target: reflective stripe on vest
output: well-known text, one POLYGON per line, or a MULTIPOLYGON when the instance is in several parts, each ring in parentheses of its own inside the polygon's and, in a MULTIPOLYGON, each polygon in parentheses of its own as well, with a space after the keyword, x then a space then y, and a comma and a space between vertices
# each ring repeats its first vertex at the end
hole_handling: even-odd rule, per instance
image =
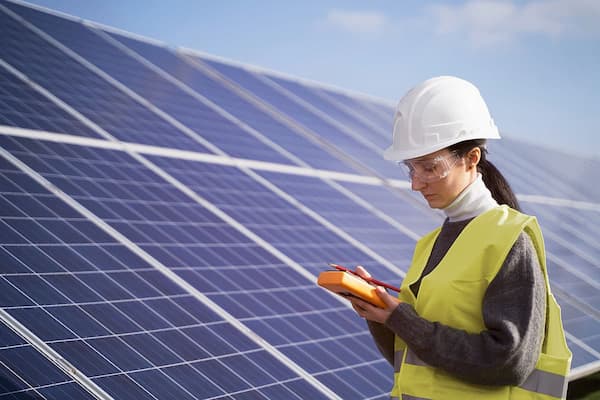
POLYGON ((496 275, 517 238, 523 232, 528 234, 535 248, 544 277, 547 291, 546 330, 541 352, 535 369, 521 386, 498 386, 472 385, 427 365, 409 348, 399 345, 402 341, 396 336, 395 369, 395 382, 391 395, 392 399, 440 399, 459 400, 475 398, 494 400, 508 400, 559 399, 565 397, 571 355, 566 345, 559 307, 551 292, 547 274, 544 245, 540 229, 535 219, 504 206, 500 206, 473 219, 464 229, 435 269, 422 280, 418 298, 414 297, 409 286, 420 277, 440 229, 425 236, 417 243, 411 266, 401 286, 400 300, 414 306, 417 313, 424 318, 473 333, 478 333, 485 329, 481 306, 487 287, 496 275))
POLYGON ((403 351, 395 351, 394 356, 394 371, 395 373, 399 373, 401 368, 402 363, 403 351))
MULTIPOLYGON (((544 371, 539 369, 535 369, 526 380, 523 384, 519 385, 520 388, 529 391, 548 395, 559 398, 563 397, 567 385, 567 381, 565 377, 560 375, 544 371)), ((429 365, 423 361, 411 350, 407 348, 406 353, 405 364, 423 367, 429 367, 429 365)), ((400 357, 401 360, 403 351, 396 352, 395 357, 400 357)), ((403 395, 402 399, 406 398, 407 395, 403 395)))
POLYGON ((555 374, 537 369, 535 369, 530 375, 524 383, 519 386, 521 388, 528 391, 544 394, 557 398, 561 398, 565 395, 567 386, 567 381, 565 377, 557 374, 555 374))
POLYGON ((406 356, 405 363, 417 366, 429 366, 425 362, 420 359, 412 350, 408 349, 406 351, 406 356))

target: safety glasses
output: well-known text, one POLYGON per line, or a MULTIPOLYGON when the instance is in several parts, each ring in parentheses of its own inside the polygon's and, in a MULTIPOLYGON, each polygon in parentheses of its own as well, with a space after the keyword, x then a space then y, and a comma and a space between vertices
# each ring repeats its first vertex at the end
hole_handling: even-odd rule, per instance
POLYGON ((460 158, 455 152, 445 156, 438 156, 434 158, 418 160, 405 160, 398 163, 407 173, 411 180, 417 179, 422 182, 426 183, 430 183, 438 181, 448 176, 451 170, 456 164, 460 158))

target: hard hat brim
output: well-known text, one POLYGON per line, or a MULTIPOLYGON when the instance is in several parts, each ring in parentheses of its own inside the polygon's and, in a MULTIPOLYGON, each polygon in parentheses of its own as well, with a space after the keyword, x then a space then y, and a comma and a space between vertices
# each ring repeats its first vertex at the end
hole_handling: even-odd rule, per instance
POLYGON ((389 146, 383 153, 383 159, 390 161, 401 161, 425 156, 453 145, 464 141, 476 139, 500 139, 501 137, 497 129, 493 129, 485 134, 478 133, 461 137, 445 142, 436 144, 436 145, 425 148, 405 150, 404 151, 395 149, 393 145, 389 146))

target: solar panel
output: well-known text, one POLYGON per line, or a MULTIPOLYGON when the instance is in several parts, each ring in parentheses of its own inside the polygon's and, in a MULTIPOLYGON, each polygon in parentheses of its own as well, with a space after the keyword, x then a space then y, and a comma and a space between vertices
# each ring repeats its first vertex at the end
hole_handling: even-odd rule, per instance
POLYGON ((383 148, 389 147, 389 130, 394 113, 394 109, 389 101, 378 99, 377 100, 363 96, 359 98, 355 98, 351 95, 323 87, 315 87, 311 88, 320 96, 326 99, 337 107, 343 110, 348 114, 359 120, 373 128, 364 132, 369 135, 369 138, 383 148))
MULTIPOLYGON (((365 326, 344 301, 315 285, 316 276, 330 262, 365 266, 383 280, 398 284, 409 265, 415 241, 443 220, 412 192, 399 169, 381 160, 394 108, 387 102, 194 53, 170 49, 161 44, 5 0, 0 5, 0 192, 0 398, 255 399, 305 398, 387 399, 393 372, 378 353, 365 326)), ((598 191, 569 178, 594 160, 574 160, 570 170, 540 168, 542 151, 509 139, 490 145, 491 156, 516 188, 526 212, 537 215, 544 230, 552 288, 562 306, 565 329, 574 354, 572 378, 600 369, 600 246, 596 229, 600 221, 598 191)))
MULTIPOLYGON (((323 217, 332 224, 367 246, 392 264, 404 267, 409 266, 415 239, 419 235, 406 227, 406 234, 399 230, 396 221, 392 218, 379 218, 366 210, 353 198, 345 196, 334 187, 324 184, 322 180, 309 177, 295 177, 292 181, 287 175, 264 171, 261 175, 323 217)), ((365 266, 370 268, 372 272, 383 279, 391 279, 398 280, 398 276, 406 272, 405 270, 393 268, 388 270, 372 263, 365 266)), ((338 256, 333 253, 330 257, 332 262, 345 263, 343 261, 332 257, 338 256)), ((364 263, 364 260, 349 260, 345 262, 360 263, 364 263)), ((430 215, 423 218, 434 222, 434 218, 430 215)), ((317 263, 317 272, 322 266, 317 263)), ((316 243, 324 243, 322 239, 316 243)), ((270 212, 267 206, 266 212, 270 212)))
MULTIPOLYGON (((212 106, 192 91, 165 78, 155 71, 126 54, 120 49, 109 43, 96 33, 79 23, 62 19, 58 21, 44 13, 21 7, 17 10, 50 35, 86 59, 184 125, 199 136, 209 140, 233 156, 250 158, 282 163, 289 163, 290 161, 263 143, 247 133, 237 124, 219 113, 216 107, 212 106)), ((169 134, 156 139, 152 144, 169 146, 169 134)))
POLYGON ((77 132, 82 135, 92 137, 99 137, 93 130, 86 126, 28 85, 13 68, 2 60, 0 68, 0 101, 2 112, 0 116, 0 123, 5 126, 17 127, 52 132, 60 132, 64 133, 77 132))
POLYGON ((45 357, 29 343, 15 333, 4 324, 0 324, 0 392, 4 398, 17 399, 49 399, 58 398, 70 400, 82 399, 87 400, 96 398, 45 357))
POLYGON ((227 77, 234 80, 241 88, 250 88, 251 92, 264 102, 280 112, 292 118, 293 123, 305 128, 309 135, 316 135, 327 145, 332 145, 357 162, 368 168, 367 173, 390 177, 397 176, 398 170, 393 164, 383 160, 382 156, 383 152, 382 148, 365 137, 349 128, 348 125, 328 115, 328 109, 334 109, 333 105, 323 110, 314 107, 311 102, 302 99, 273 82, 250 71, 241 71, 231 74, 231 69, 217 62, 207 60, 192 56, 188 56, 195 60, 196 65, 206 68, 214 68, 223 73, 230 73, 227 77))
POLYGON ((302 129, 286 119, 283 115, 256 102, 254 97, 242 97, 240 91, 224 85, 219 79, 185 60, 178 57, 171 51, 120 35, 112 34, 113 38, 129 47, 221 108, 245 123, 255 132, 268 139, 274 144, 283 149, 300 164, 307 164, 318 168, 346 172, 354 172, 351 168, 327 150, 319 146, 318 138, 301 136, 302 129))
MULTIPOLYGON (((2 308, 114 398, 165 398, 170 395, 179 398, 219 398, 232 393, 260 393, 263 387, 281 386, 278 392, 290 394, 295 380, 300 379, 294 372, 225 321, 213 310, 170 280, 129 249, 67 206, 57 209, 54 204, 55 197, 27 175, 4 160, 1 167, 3 201, 12 206, 11 211, 3 211, 1 247, 4 265, 1 276, 2 308), (36 204, 31 209, 23 205, 36 204)), ((33 155, 31 148, 45 149, 43 162, 68 155, 75 158, 68 146, 2 137, 2 146, 18 156, 24 153, 33 155)), ((89 156, 95 152, 90 149, 84 153, 88 163, 98 167, 106 150, 98 152, 90 162, 89 156)), ((127 156, 114 154, 111 163, 102 166, 107 177, 113 175, 108 166, 118 167, 117 158, 127 161, 127 156)), ((17 352, 11 349, 22 342, 7 333, 7 357, 17 352)), ((58 185, 66 170, 54 169, 45 175, 58 185)), ((326 398, 314 388, 306 391, 317 398, 326 398)), ((81 200, 90 195, 82 190, 72 197, 81 200)), ((17 359, 8 358, 6 364, 12 368, 17 359)), ((59 372, 50 368, 49 379, 59 372)), ((71 176, 75 186, 79 187, 76 176, 71 176)), ((28 387, 20 390, 33 390, 37 386, 28 387)))
MULTIPOLYGON (((74 108, 86 118, 98 125, 106 132, 123 141, 146 144, 155 144, 158 140, 170 147, 188 150, 208 151, 205 147, 182 132, 166 120, 149 109, 120 88, 111 83, 60 48, 55 47, 42 32, 32 30, 21 22, 18 15, 8 10, 0 14, 0 26, 3 44, 0 49, 0 57, 7 63, 67 104, 74 108)), ((29 9, 9 3, 3 3, 5 9, 11 7, 19 11, 29 9)), ((69 134, 80 135, 80 131, 70 132, 69 134)))
MULTIPOLYGON (((365 147, 372 146, 377 153, 376 154, 381 156, 381 150, 389 145, 389 137, 379 134, 383 130, 375 128, 368 119, 364 121, 336 106, 336 102, 331 101, 319 94, 317 90, 308 85, 296 81, 263 74, 264 78, 269 80, 291 93, 299 99, 325 113, 339 123, 344 130, 362 142, 365 147)), ((390 163, 384 164, 389 167, 390 163)))
POLYGON ((533 189, 533 194, 542 194, 581 201, 587 201, 597 203, 600 198, 598 186, 588 184, 595 179, 594 172, 600 163, 599 159, 574 157, 570 154, 557 150, 524 146, 522 142, 510 139, 500 143, 503 150, 502 159, 513 160, 514 164, 526 162, 520 171, 515 171, 515 176, 519 172, 525 170, 530 174, 535 174, 527 181, 532 189, 527 189, 524 184, 521 191, 528 194, 533 189), (549 180, 553 182, 552 186, 544 185, 549 180), (540 168, 543 164, 547 168, 540 168))
MULTIPOLYGON (((239 320, 246 322, 264 338, 293 356, 304 353, 293 347, 314 347, 327 352, 320 355, 318 363, 322 379, 327 379, 322 363, 328 352, 333 358, 328 364, 347 369, 347 357, 343 357, 349 350, 364 347, 364 353, 377 360, 376 350, 365 347, 365 331, 347 308, 344 314, 339 305, 331 309, 327 299, 330 295, 308 281, 295 288, 301 278, 295 277, 290 270, 285 277, 280 277, 282 266, 267 264, 264 271, 256 267, 257 262, 267 263, 268 256, 259 253, 234 231, 224 226, 213 227, 202 220, 200 226, 157 219, 146 220, 142 212, 154 202, 161 202, 173 209, 185 202, 153 180, 146 189, 138 178, 134 181, 122 174, 114 173, 113 169, 132 170, 131 162, 118 161, 118 155, 100 156, 107 151, 89 151, 81 157, 78 150, 57 144, 35 145, 30 140, 13 141, 2 144, 18 157, 28 160, 37 159, 36 164, 47 164, 45 175, 52 183, 92 210, 98 209, 91 203, 108 203, 114 215, 104 219, 160 262, 170 266, 239 320), (275 289, 285 292, 283 301, 269 292, 275 289), (103 177, 90 177, 86 171, 103 171, 103 177), (101 196, 93 190, 101 186, 111 189, 101 196), (254 261, 248 273, 242 274, 249 260, 254 261), (301 345, 306 341, 319 339, 319 344, 301 345), (32 145, 37 150, 44 149, 35 153, 26 150, 32 145), (346 352, 338 346, 347 341, 346 352), (215 270, 219 265, 228 269, 215 270), (330 320, 328 324, 322 323, 325 318, 330 320), (277 266, 277 272, 269 272, 277 266), (241 287, 238 281, 246 282, 241 287)), ((192 169, 199 172, 184 177, 188 186, 215 201, 221 195, 220 191, 231 192, 231 186, 246 189, 246 211, 254 211, 248 207, 248 199, 254 197, 269 204, 288 216, 283 220, 288 223, 298 221, 293 228, 304 230, 299 233, 283 226, 267 225, 256 227, 247 219, 243 221, 262 236, 272 240, 270 231, 277 230, 278 235, 291 235, 286 241, 273 243, 295 258, 306 262, 307 249, 299 249, 298 245, 313 247, 312 262, 326 258, 318 255, 314 241, 328 241, 327 255, 345 262, 370 265, 368 258, 323 228, 302 221, 305 217, 281 200, 277 202, 276 196, 234 171, 224 172, 222 167, 208 166, 208 171, 202 174, 203 165, 197 165, 192 169), (308 238, 292 245, 287 242, 301 238, 304 234, 308 238), (215 187, 207 183, 231 180, 215 187)), ((113 321, 114 315, 104 315, 103 309, 94 309, 90 313, 99 313, 106 323, 116 323, 114 329, 130 329, 124 321, 113 321)), ((163 160, 161 166, 176 177, 193 167, 182 161, 175 162, 181 165, 178 171, 163 160)), ((381 381, 381 368, 374 368, 373 374, 381 381)), ((238 204, 219 204, 226 211, 238 204)), ((91 277, 92 282, 98 282, 98 277, 91 277)), ((253 219, 261 216, 245 214, 253 219)), ((307 361, 299 359, 300 366, 307 361)), ((193 202, 188 200, 189 207, 193 207, 193 202)), ((322 261, 317 269, 324 268, 322 261)))
MULTIPOLYGON (((285 266, 226 224, 219 223, 191 199, 177 195, 169 184, 135 181, 124 176, 113 177, 111 169, 136 168, 129 160, 117 161, 117 155, 108 156, 111 162, 92 162, 77 155, 77 150, 58 144, 46 144, 44 151, 33 153, 27 150, 31 141, 18 141, 19 149, 12 149, 13 154, 38 159, 38 163, 50 164, 61 155, 66 169, 43 174, 54 184, 90 209, 95 209, 92 202, 101 204, 108 201, 115 216, 104 220, 149 254, 178 273, 240 321, 246 322, 267 341, 293 356, 299 352, 296 348, 313 347, 312 351, 321 350, 315 372, 327 379, 325 364, 346 371, 353 369, 343 362, 347 354, 363 348, 363 359, 370 353, 370 361, 375 362, 379 357, 373 348, 365 344, 367 332, 349 309, 342 316, 339 303, 335 302, 332 310, 330 295, 285 266), (154 201, 169 206, 186 206, 197 210, 194 218, 189 212, 185 222, 161 218, 147 219, 139 212, 154 201), (86 188, 95 182, 111 189, 102 196, 86 188), (93 167, 104 170, 105 178, 93 178, 84 173, 93 167), (75 168, 84 163, 90 164, 88 169, 75 168), (321 319, 330 319, 336 323, 323 324, 321 319), (65 179, 71 182, 69 186, 61 186, 65 179), (111 207, 118 202, 122 207, 111 207)), ((230 167, 223 167, 152 157, 156 164, 244 225, 287 255, 316 271, 324 268, 323 260, 332 257, 342 262, 372 265, 373 261, 333 233, 315 223, 295 208, 243 174, 230 167), (260 211, 268 206, 272 214, 281 216, 266 220, 260 211), (233 188, 244 191, 244 202, 240 201, 233 188)), ((361 374, 380 375, 382 367, 363 367, 361 374)), ((96 150, 94 159, 104 159, 104 151, 96 150)), ((307 366, 298 358, 301 367, 307 366)))

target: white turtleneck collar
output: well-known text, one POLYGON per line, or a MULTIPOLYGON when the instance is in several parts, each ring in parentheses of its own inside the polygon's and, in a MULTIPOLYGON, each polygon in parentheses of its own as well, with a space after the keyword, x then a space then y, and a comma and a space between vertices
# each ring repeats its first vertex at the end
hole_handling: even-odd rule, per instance
POLYGON ((489 210, 498 206, 498 204, 493 198, 490 191, 483 182, 482 176, 479 172, 476 179, 462 191, 452 203, 443 210, 450 222, 460 221, 473 218, 489 210))

